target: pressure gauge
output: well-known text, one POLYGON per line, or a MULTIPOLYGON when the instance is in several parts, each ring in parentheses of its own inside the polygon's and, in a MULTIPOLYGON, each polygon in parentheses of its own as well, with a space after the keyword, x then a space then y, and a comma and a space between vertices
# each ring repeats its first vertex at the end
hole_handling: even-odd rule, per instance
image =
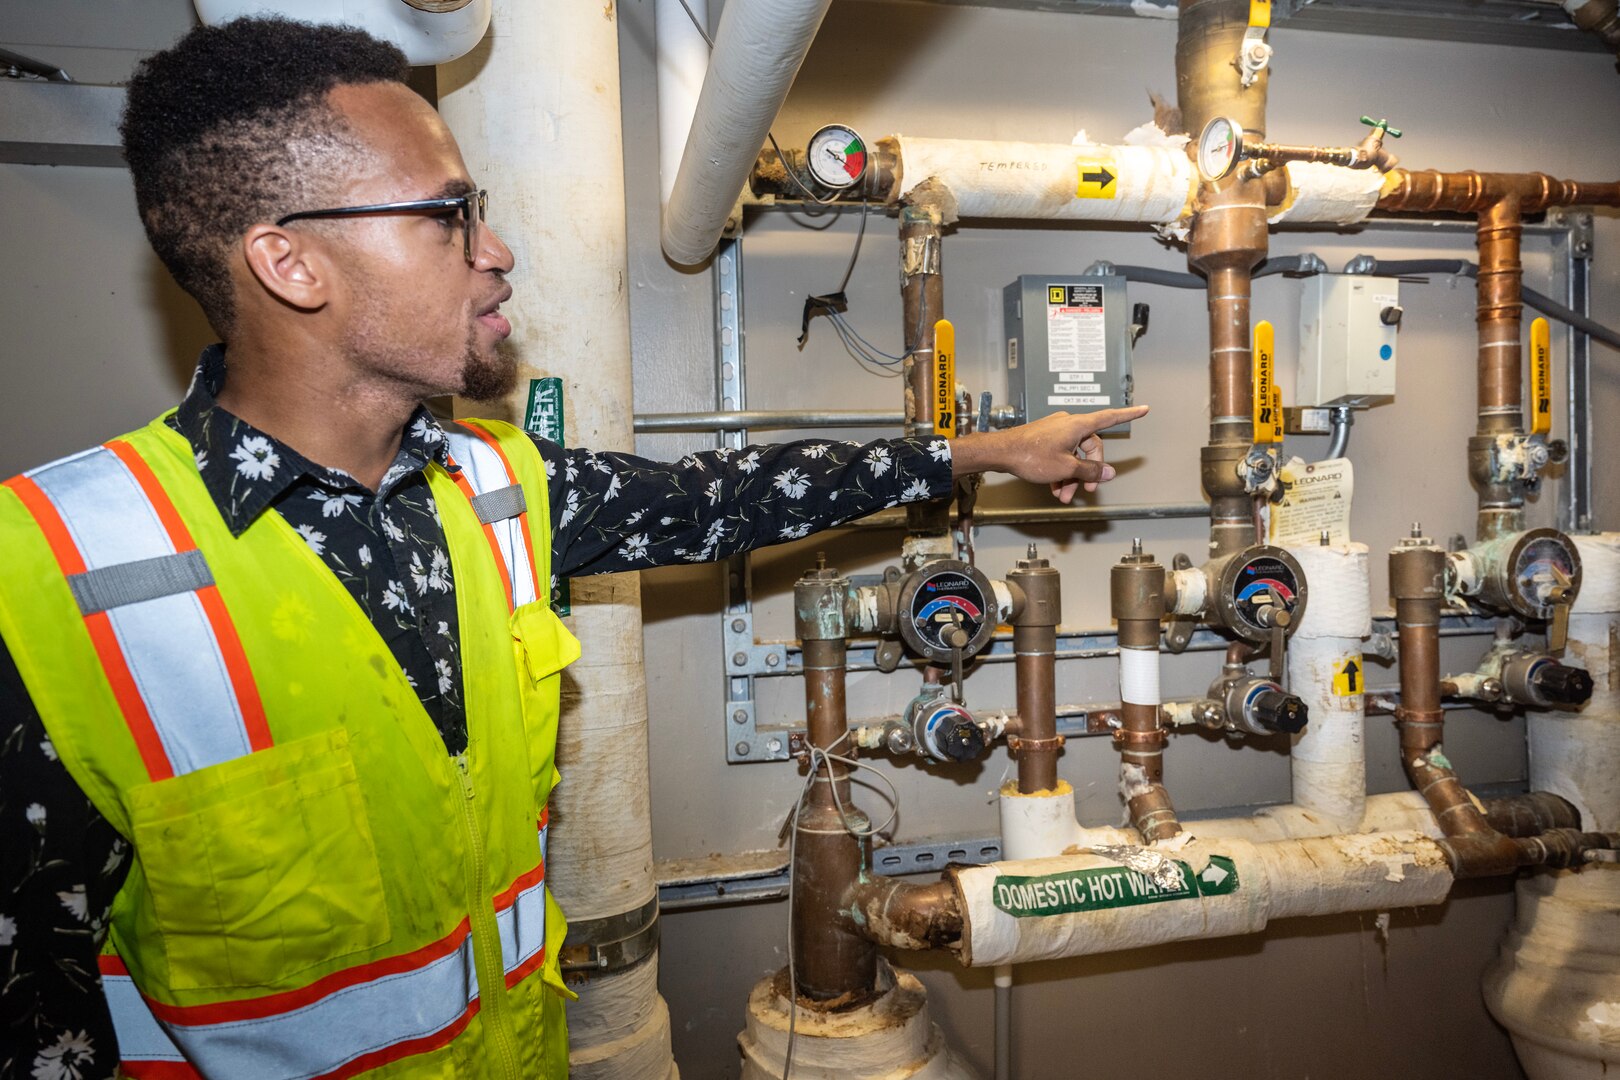
POLYGON ((1268 545, 1255 545, 1228 559, 1218 572, 1215 601, 1220 623, 1251 642, 1265 642, 1280 621, 1289 635, 1298 627, 1306 603, 1306 584, 1302 568, 1292 556, 1282 549, 1268 545), (1287 620, 1279 620, 1278 616, 1286 612, 1287 620))
POLYGON ((1243 146, 1243 130, 1241 124, 1234 119, 1226 117, 1215 117, 1206 124, 1198 140, 1196 163, 1201 177, 1207 182, 1219 181, 1230 174, 1240 159, 1243 146))
POLYGON ((1499 610, 1508 609, 1525 618, 1543 620, 1552 619, 1557 603, 1571 603, 1580 589, 1582 564, 1575 546, 1565 534, 1551 528, 1538 528, 1522 533, 1490 546, 1483 561, 1486 568, 1480 592, 1482 602, 1499 610))
POLYGON ((994 634, 996 623, 996 604, 991 583, 981 571, 957 560, 938 560, 927 564, 907 577, 901 585, 898 601, 899 629, 902 639, 917 653, 935 662, 950 660, 958 647, 964 657, 972 656, 987 645, 994 634))
POLYGON ((861 137, 851 128, 843 125, 834 124, 825 126, 812 135, 808 145, 806 162, 812 176, 816 182, 829 189, 840 190, 854 186, 863 178, 867 167, 867 149, 861 137))

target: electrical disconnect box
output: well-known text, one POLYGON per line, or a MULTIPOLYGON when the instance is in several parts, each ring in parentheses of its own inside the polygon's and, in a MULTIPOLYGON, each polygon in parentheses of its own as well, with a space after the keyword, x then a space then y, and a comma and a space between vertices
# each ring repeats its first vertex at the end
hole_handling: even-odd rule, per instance
MULTIPOLYGON (((1125 278, 1113 275, 1023 275, 1004 289, 1005 356, 1010 402, 1024 422, 1031 422, 1056 412, 1088 411, 1129 405, 1132 401, 1130 315, 1125 278)), ((1128 423, 1106 429, 1111 434, 1127 433, 1128 423)))
POLYGON ((1397 331, 1401 316, 1398 279, 1362 275, 1320 274, 1305 280, 1301 300, 1299 364, 1296 384, 1297 406, 1370 406, 1393 400, 1396 384, 1397 331))

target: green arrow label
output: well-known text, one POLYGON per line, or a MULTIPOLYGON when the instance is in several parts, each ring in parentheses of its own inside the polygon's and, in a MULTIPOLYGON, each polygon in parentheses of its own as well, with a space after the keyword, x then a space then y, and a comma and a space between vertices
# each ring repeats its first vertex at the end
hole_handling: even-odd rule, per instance
POLYGON ((1231 894, 1239 889, 1239 875, 1233 859, 1213 854, 1204 868, 1195 874, 1187 863, 1176 861, 1182 872, 1180 886, 1163 888, 1146 875, 1126 867, 1100 867, 1042 876, 999 875, 991 888, 995 907, 1017 918, 1041 917, 1231 894))
MULTIPOLYGON (((561 446, 565 445, 565 415, 562 378, 554 377, 530 379, 528 400, 525 411, 524 430, 561 446)), ((571 615, 571 592, 568 579, 560 579, 552 597, 552 606, 559 616, 571 615)))

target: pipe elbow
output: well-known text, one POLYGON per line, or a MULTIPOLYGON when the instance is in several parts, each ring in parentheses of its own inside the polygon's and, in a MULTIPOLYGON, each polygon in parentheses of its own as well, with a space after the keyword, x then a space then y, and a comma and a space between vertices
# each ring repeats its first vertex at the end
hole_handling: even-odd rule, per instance
POLYGON ((929 884, 915 884, 880 875, 864 874, 851 884, 840 907, 842 916, 853 931, 881 945, 913 950, 955 949, 960 947, 964 922, 958 889, 948 877, 929 884))

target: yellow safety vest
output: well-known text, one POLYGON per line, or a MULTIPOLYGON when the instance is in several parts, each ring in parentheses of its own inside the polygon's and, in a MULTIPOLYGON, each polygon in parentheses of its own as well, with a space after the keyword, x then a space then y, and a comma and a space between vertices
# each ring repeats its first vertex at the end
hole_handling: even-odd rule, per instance
POLYGON ((188 442, 160 419, 121 439, 21 475, 0 486, 0 544, 8 563, 0 582, 0 629, 66 769, 136 853, 113 908, 103 977, 127 1075, 247 1077, 566 1077, 565 990, 557 966, 566 923, 545 886, 546 803, 554 783, 559 671, 579 655, 578 643, 549 608, 550 527, 544 463, 526 435, 504 423, 470 422, 450 429, 453 472, 434 464, 425 470, 445 531, 457 597, 469 747, 453 759, 387 645, 338 579, 279 514, 267 513, 234 538, 200 478, 188 442))

